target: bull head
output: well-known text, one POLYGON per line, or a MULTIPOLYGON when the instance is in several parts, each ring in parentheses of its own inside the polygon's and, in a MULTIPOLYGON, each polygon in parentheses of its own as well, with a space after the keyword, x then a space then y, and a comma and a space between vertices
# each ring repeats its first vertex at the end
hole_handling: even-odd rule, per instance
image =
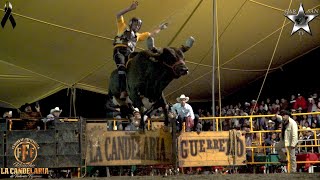
POLYGON ((154 43, 154 39, 150 36, 147 40, 147 46, 149 50, 148 54, 159 61, 163 64, 171 69, 174 75, 174 78, 178 78, 181 76, 188 74, 188 69, 186 65, 185 66, 184 56, 184 52, 186 52, 192 47, 195 40, 193 37, 189 37, 186 42, 184 46, 183 44, 180 48, 175 48, 173 47, 160 49, 155 47, 154 43))

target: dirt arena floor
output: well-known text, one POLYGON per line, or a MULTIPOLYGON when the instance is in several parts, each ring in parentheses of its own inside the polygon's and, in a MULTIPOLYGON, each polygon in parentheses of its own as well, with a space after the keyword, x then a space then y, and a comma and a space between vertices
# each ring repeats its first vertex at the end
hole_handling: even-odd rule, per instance
POLYGON ((259 180, 265 180, 269 179, 274 180, 279 179, 283 180, 302 179, 310 180, 308 179, 315 179, 320 180, 320 173, 309 174, 307 173, 299 173, 297 174, 239 174, 217 175, 188 175, 170 176, 166 177, 158 176, 140 176, 128 177, 122 176, 124 177, 120 177, 98 178, 84 178, 82 179, 98 180, 103 179, 118 180, 122 179, 143 180, 164 179, 165 179, 190 180, 203 180, 201 179, 208 180, 206 179, 219 180, 248 180, 252 179, 259 180))
MULTIPOLYGON (((79 179, 88 180, 103 180, 101 179, 116 180, 128 179, 135 180, 144 180, 165 179, 186 180, 218 180, 273 180, 293 180, 291 179, 311 180, 315 179, 316 180, 320 180, 320 173, 316 173, 312 174, 305 173, 289 174, 281 173, 283 174, 239 174, 217 175, 186 175, 170 176, 166 177, 160 176, 136 176, 132 177, 128 176, 124 176, 120 177, 121 176, 107 177, 100 177, 102 178, 90 177, 81 178, 79 179)), ((3 178, 9 180, 13 178, 3 178)), ((35 178, 39 180, 44 178, 35 178)), ((74 179, 78 179, 76 178, 71 178, 74 179)))

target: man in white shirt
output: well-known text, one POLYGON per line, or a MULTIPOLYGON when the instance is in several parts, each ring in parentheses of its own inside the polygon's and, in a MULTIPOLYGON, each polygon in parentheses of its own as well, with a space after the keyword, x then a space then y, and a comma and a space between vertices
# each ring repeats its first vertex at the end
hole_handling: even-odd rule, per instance
POLYGON ((199 116, 194 114, 192 107, 187 103, 189 101, 189 97, 186 97, 183 93, 181 96, 177 98, 177 103, 172 106, 171 111, 177 115, 177 120, 179 124, 176 126, 180 128, 178 129, 181 130, 182 128, 182 123, 185 122, 186 122, 186 131, 191 131, 192 129, 197 130, 197 127, 199 116))
POLYGON ((288 153, 290 154, 291 170, 290 172, 296 172, 296 168, 297 168, 296 164, 296 160, 295 149, 298 142, 298 128, 296 122, 291 118, 291 114, 289 111, 283 110, 280 113, 280 115, 276 115, 277 119, 281 122, 282 122, 282 128, 281 132, 280 141, 275 147, 280 157, 280 162, 287 162, 286 160, 286 156, 283 150, 283 148, 287 148, 289 152, 288 153))

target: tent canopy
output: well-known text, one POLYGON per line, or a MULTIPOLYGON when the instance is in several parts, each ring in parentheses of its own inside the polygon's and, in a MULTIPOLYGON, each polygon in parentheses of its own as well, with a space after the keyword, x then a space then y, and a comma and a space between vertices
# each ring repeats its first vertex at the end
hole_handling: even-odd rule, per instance
MULTIPOLYGON (((13 7, 13 17, 18 25, 13 29, 9 21, 0 31, 0 106, 7 107, 18 107, 27 102, 34 102, 65 88, 75 87, 101 93, 107 93, 108 80, 110 73, 116 68, 112 58, 112 41, 116 33, 116 12, 131 5, 132 0, 102 0, 96 1, 84 0, 72 1, 60 0, 50 1, 34 0, 30 1, 10 0, 13 7)), ((216 63, 220 65, 222 95, 228 95, 265 74, 269 64, 272 58, 270 72, 320 46, 320 22, 318 17, 309 23, 312 35, 307 34, 301 35, 297 33, 291 36, 293 23, 283 15, 286 9, 298 9, 300 1, 280 0, 235 0, 221 1, 217 0, 217 25, 218 41, 216 63)), ((176 97, 183 93, 193 100, 211 100, 212 75, 213 25, 213 0, 140 0, 138 8, 124 16, 127 23, 132 16, 143 18, 143 25, 141 31, 150 31, 163 22, 169 22, 169 27, 158 35, 155 40, 156 46, 160 47, 173 46, 181 46, 189 36, 193 36, 196 40, 193 48, 186 53, 186 61, 190 71, 189 75, 173 81, 165 90, 165 95, 169 101, 174 101, 176 97)), ((304 0, 303 3, 305 11, 312 9, 320 9, 319 1, 304 0)), ((145 49, 145 41, 138 44, 138 50, 145 49)), ((218 75, 216 70, 216 86, 218 83, 218 75)), ((0 14, 4 14, 3 9, 0 14)))

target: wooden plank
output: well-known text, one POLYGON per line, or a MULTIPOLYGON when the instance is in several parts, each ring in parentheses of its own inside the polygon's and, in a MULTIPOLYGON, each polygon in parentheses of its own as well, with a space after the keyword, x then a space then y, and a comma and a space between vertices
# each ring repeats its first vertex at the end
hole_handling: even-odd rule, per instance
POLYGON ((245 138, 240 131, 238 132, 239 136, 237 139, 237 149, 235 157, 230 154, 230 146, 229 131, 222 131, 218 132, 203 132, 199 133, 193 132, 186 132, 182 133, 179 137, 178 144, 179 162, 179 166, 184 167, 207 166, 216 166, 239 165, 246 165, 243 163, 246 159, 245 150, 245 138))
POLYGON ((103 166, 126 165, 143 165, 166 164, 171 164, 172 162, 171 153, 172 155, 172 138, 170 132, 165 132, 161 129, 153 131, 146 131, 145 133, 141 133, 134 131, 107 131, 105 123, 91 123, 86 125, 87 149, 87 155, 86 159, 87 165, 92 166, 103 166))

